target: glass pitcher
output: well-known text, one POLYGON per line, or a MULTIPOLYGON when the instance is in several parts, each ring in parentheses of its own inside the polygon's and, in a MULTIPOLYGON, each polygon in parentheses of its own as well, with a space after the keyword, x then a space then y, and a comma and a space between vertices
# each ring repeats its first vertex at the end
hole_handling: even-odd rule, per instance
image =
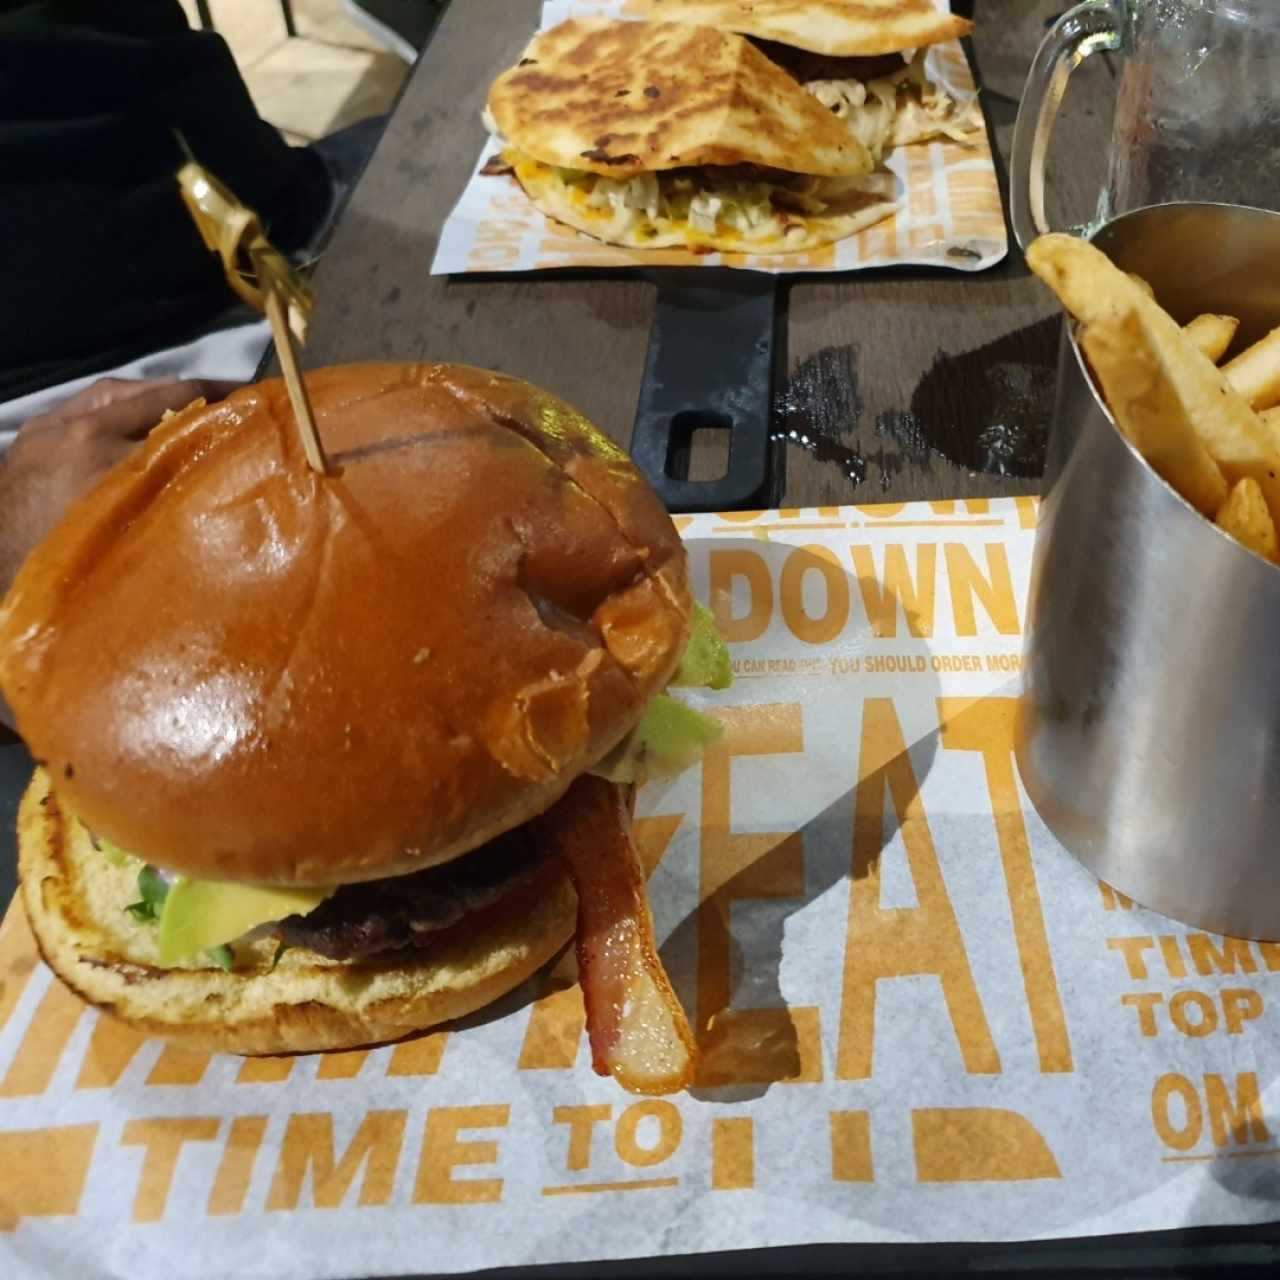
POLYGON ((1097 209, 1097 223, 1138 208, 1178 201, 1206 201, 1280 210, 1280 0, 1085 0, 1060 18, 1046 36, 1029 71, 1016 122, 1011 171, 1012 222, 1021 247, 1049 228, 1044 214, 1045 162, 1052 125, 1072 70, 1087 57, 1105 49, 1121 57, 1107 178, 1097 209))

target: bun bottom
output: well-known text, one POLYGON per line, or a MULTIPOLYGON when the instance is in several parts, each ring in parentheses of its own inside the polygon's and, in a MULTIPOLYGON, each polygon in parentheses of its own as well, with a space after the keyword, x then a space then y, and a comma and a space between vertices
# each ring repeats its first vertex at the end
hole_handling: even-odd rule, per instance
POLYGON ((550 859, 536 877, 487 910, 470 914, 452 929, 440 932, 429 950, 403 959, 361 964, 334 961, 302 949, 287 950, 276 963, 274 939, 237 946, 237 967, 232 973, 202 961, 180 968, 158 967, 155 925, 135 921, 124 908, 137 898, 136 865, 118 865, 94 846, 81 822, 59 807, 43 770, 37 771, 22 800, 18 820, 20 895, 39 948, 51 970, 81 998, 138 1029, 192 1048, 251 1055, 345 1049, 397 1039, 474 1012, 518 986, 556 955, 572 937, 576 921, 576 895, 558 860, 550 859))

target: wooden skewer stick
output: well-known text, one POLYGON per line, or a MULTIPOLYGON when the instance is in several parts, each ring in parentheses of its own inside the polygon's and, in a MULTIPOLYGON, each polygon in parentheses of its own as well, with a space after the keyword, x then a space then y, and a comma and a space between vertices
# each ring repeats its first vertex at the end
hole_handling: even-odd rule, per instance
POLYGON ((177 138, 187 159, 176 175, 181 194, 207 247, 220 255, 231 287, 246 301, 264 312, 271 328, 306 461, 317 474, 328 475, 333 473, 321 442, 306 387, 300 372, 294 335, 305 341, 306 316, 311 304, 310 291, 286 259, 273 248, 266 237, 259 218, 193 158, 180 134, 177 138), (252 269, 252 279, 247 277, 242 267, 246 258, 252 269))
POLYGON ((269 323, 307 461, 313 471, 321 475, 330 474, 331 469, 317 430, 308 394, 298 366, 297 353, 284 304, 277 289, 269 286, 264 292, 265 313, 269 323))

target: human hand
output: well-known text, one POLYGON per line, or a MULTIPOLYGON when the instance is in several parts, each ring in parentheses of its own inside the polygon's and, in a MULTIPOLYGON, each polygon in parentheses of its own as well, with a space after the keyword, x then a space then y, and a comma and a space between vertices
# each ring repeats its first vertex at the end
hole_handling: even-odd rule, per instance
POLYGON ((0 597, 7 590, 27 554, 54 525, 68 506, 119 460, 128 455, 169 410, 180 410, 201 396, 210 402, 223 398, 240 384, 231 382, 190 379, 135 380, 104 377, 46 413, 29 419, 21 428, 0 464, 0 597))

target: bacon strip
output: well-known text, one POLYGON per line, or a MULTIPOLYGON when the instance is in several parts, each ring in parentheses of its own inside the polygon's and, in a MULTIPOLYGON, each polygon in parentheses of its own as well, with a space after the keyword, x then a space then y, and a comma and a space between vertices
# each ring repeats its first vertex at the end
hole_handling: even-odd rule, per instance
POLYGON ((531 823, 566 862, 579 899, 576 947, 594 1069, 599 1075, 612 1075, 623 1088, 636 1093, 663 1094, 683 1090, 693 1079, 696 1050, 685 1015, 656 952, 643 870, 631 839, 629 789, 585 775, 575 782, 563 800, 531 823))

